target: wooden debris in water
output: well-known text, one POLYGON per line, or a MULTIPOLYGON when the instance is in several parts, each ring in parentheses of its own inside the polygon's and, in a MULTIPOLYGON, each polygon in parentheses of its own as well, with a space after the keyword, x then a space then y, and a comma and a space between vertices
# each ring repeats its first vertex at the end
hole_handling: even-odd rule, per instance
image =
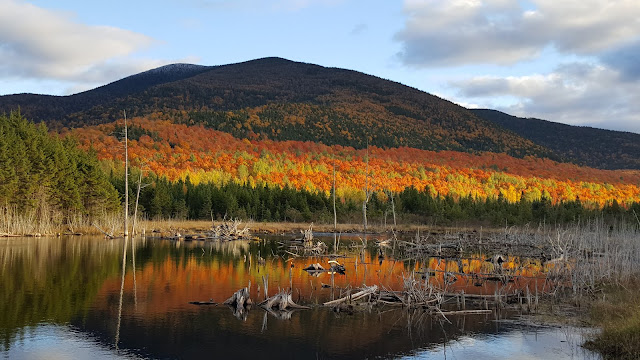
POLYGON ((237 318, 242 320, 246 320, 248 314, 248 310, 250 309, 253 302, 250 297, 249 289, 250 285, 250 281, 248 287, 243 288, 236 291, 229 299, 225 300, 223 304, 230 306, 234 309, 234 314, 237 318))
POLYGON ((323 254, 327 251, 328 247, 325 243, 321 241, 316 241, 314 244, 314 238, 312 230, 312 223, 307 230, 301 231, 302 234, 302 238, 296 238, 291 240, 288 246, 289 250, 285 250, 286 253, 295 257, 302 256, 306 256, 319 255, 323 254))
POLYGON ((222 224, 212 226, 211 236, 214 238, 226 240, 245 239, 250 239, 250 234, 249 229, 246 225, 244 228, 240 228, 241 222, 239 219, 234 219, 229 221, 225 220, 222 224))
POLYGON ((253 304, 249 293, 248 287, 245 287, 236 291, 230 298, 224 301, 224 304, 234 306, 237 308, 242 307, 247 307, 253 304))
POLYGON ((308 266, 303 269, 303 270, 308 271, 325 271, 325 269, 321 264, 317 263, 309 265, 308 266))
POLYGON ((309 309, 309 307, 303 306, 297 304, 293 301, 291 293, 286 291, 281 291, 273 296, 268 298, 258 305, 267 310, 276 310, 283 311, 291 309, 309 309))
POLYGON ((189 304, 198 305, 216 305, 218 304, 211 299, 208 301, 190 301, 189 304))
POLYGON ((313 240, 313 234, 312 230, 313 224, 311 224, 308 229, 303 231, 303 246, 306 248, 310 248, 314 247, 313 240))
POLYGON ((378 290, 378 285, 371 285, 373 286, 365 287, 360 291, 353 294, 349 294, 341 298, 323 303, 324 306, 333 306, 348 301, 356 301, 368 296, 375 294, 378 290))

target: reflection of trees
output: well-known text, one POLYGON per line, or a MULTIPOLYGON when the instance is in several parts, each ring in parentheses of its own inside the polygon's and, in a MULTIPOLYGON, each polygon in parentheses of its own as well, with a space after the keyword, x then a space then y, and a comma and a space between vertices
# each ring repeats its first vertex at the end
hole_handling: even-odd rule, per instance
MULTIPOLYGON (((116 331, 115 340, 115 348, 118 349, 118 345, 120 334, 120 330, 122 314, 122 309, 124 289, 125 278, 126 270, 126 265, 128 236, 125 236, 123 240, 122 264, 121 277, 121 281, 119 297, 118 312, 116 331)), ((135 275, 135 267, 133 272, 135 275)))
POLYGON ((44 320, 54 323, 67 323, 76 315, 91 305, 103 284, 104 280, 118 273, 119 257, 113 242, 79 238, 59 238, 20 239, 5 239, 0 247, 0 258, 2 262, 0 273, 0 326, 4 350, 8 349, 16 335, 24 332, 26 327, 35 326, 44 320))
MULTIPOLYGON (((237 314, 247 322, 234 321, 230 310, 221 306, 197 308, 187 302, 195 300, 224 299, 250 280, 255 284, 264 276, 269 276, 271 294, 279 287, 289 287, 291 272, 294 300, 301 305, 320 303, 335 291, 367 283, 401 290, 402 274, 431 270, 430 281, 440 282, 446 272, 460 271, 469 274, 486 263, 483 259, 445 262, 441 259, 411 261, 407 269, 402 261, 378 261, 378 252, 367 247, 362 261, 360 249, 347 249, 345 258, 340 259, 347 269, 346 275, 331 280, 328 273, 319 278, 311 277, 303 269, 308 263, 327 263, 327 257, 285 259, 276 256, 280 238, 265 241, 207 242, 136 241, 134 272, 129 264, 122 282, 123 246, 122 240, 74 239, 55 239, 1 240, 0 244, 11 242, 16 245, 0 245, 0 327, 9 333, 2 334, 6 349, 20 332, 45 320, 55 324, 70 323, 112 346, 117 331, 119 348, 144 349, 159 357, 201 358, 215 352, 218 357, 237 355, 237 349, 245 349, 247 343, 258 344, 247 352, 282 354, 286 347, 288 353, 315 357, 319 352, 322 357, 374 357, 411 351, 418 344, 441 343, 444 325, 449 340, 457 333, 487 331, 493 328, 478 316, 467 317, 467 323, 457 324, 454 317, 448 317, 453 324, 442 325, 423 313, 374 309, 375 314, 336 314, 327 309, 313 309, 300 312, 269 315, 268 332, 263 311, 255 308, 249 313, 237 314), (262 336, 247 330, 263 328, 266 334, 262 336), (122 303, 119 332, 115 320, 122 303), (322 288, 322 281, 332 283, 332 289, 322 288), (184 349, 199 351, 186 356, 184 349), (267 261, 258 262, 258 254, 262 254, 267 261)), ((505 257, 504 272, 518 267, 516 258, 505 257)), ((251 296, 258 300, 257 287, 252 286, 251 296)), ((476 288, 459 280, 450 289, 463 285, 476 288)))

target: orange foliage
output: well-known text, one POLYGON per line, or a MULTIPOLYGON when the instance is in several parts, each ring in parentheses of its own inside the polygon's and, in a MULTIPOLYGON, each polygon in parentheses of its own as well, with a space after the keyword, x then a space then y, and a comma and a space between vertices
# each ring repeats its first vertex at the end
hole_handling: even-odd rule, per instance
MULTIPOLYGON (((584 203, 600 206, 614 199, 623 204, 640 201, 640 171, 619 171, 601 170, 536 158, 517 159, 505 154, 487 153, 473 154, 450 151, 436 152, 403 147, 390 149, 371 147, 368 151, 368 166, 366 159, 367 151, 340 146, 328 146, 311 142, 236 139, 230 134, 197 126, 178 125, 165 120, 151 120, 147 118, 135 118, 132 122, 136 126, 158 134, 159 142, 144 134, 137 141, 130 141, 129 152, 134 164, 144 164, 155 173, 173 180, 189 177, 192 183, 209 182, 219 184, 232 181, 254 185, 267 184, 330 193, 333 181, 333 169, 335 164, 338 197, 361 198, 368 175, 370 185, 375 191, 390 190, 396 193, 412 186, 420 190, 427 188, 433 193, 457 197, 494 198, 501 196, 511 203, 520 200, 522 196, 529 200, 537 200, 544 196, 555 202, 579 199, 584 203)), ((122 160, 121 146, 112 134, 116 123, 73 129, 83 148, 93 147, 101 160, 122 160)))

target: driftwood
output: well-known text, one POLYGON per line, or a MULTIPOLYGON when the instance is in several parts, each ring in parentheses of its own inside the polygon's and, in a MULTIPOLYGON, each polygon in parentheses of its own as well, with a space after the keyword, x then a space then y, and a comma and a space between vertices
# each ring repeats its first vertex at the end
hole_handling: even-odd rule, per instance
POLYGON ((291 293, 284 291, 282 291, 277 294, 273 296, 268 298, 258 305, 262 307, 267 310, 276 310, 283 311, 291 309, 309 309, 309 307, 299 305, 295 303, 292 299, 291 293))
POLYGON ((250 309, 253 302, 250 297, 249 291, 250 285, 250 281, 248 287, 243 288, 238 290, 228 299, 224 301, 224 304, 232 308, 234 316, 240 320, 246 321, 248 314, 249 309, 250 309))
POLYGON ((317 263, 309 265, 303 269, 313 276, 319 276, 319 274, 326 272, 330 274, 337 273, 343 275, 345 274, 345 267, 334 260, 330 260, 329 263, 331 265, 329 269, 325 269, 321 264, 317 263))
POLYGON ((313 231, 312 233, 313 222, 309 227, 309 229, 303 231, 303 244, 306 250, 314 247, 313 240, 313 231))
POLYGON ((106 232, 107 231, 102 230, 99 226, 94 223, 92 225, 107 237, 111 239, 115 238, 114 237, 114 235, 106 232))
POLYGON ((225 220, 222 224, 218 225, 217 226, 213 225, 210 233, 211 237, 218 239, 225 240, 250 239, 250 235, 249 228, 245 226, 244 228, 240 228, 241 221, 237 219, 234 219, 230 221, 225 220))
POLYGON ((236 291, 230 298, 224 301, 224 304, 227 305, 233 306, 237 308, 250 306, 253 303, 250 297, 248 287, 245 287, 236 291))
POLYGON ((440 314, 445 315, 463 315, 484 314, 490 314, 494 311, 490 310, 484 310, 480 309, 482 310, 469 310, 449 311, 441 311, 440 314))
POLYGON ((301 238, 295 238, 290 240, 288 248, 290 251, 285 250, 285 252, 295 257, 302 256, 316 255, 320 255, 325 253, 327 249, 327 245, 321 241, 314 242, 314 238, 312 228, 313 224, 306 230, 301 230, 302 236, 301 238))
POLYGON ((216 305, 218 304, 211 299, 208 301, 190 301, 189 304, 198 305, 216 305))
POLYGON ((303 269, 303 270, 308 271, 325 271, 324 267, 320 264, 319 263, 315 263, 315 264, 308 265, 308 266, 303 269))
POLYGON ((324 306, 334 306, 347 301, 356 301, 367 296, 375 294, 378 290, 378 285, 371 285, 373 286, 363 288, 362 290, 356 293, 347 295, 341 298, 323 303, 324 306))

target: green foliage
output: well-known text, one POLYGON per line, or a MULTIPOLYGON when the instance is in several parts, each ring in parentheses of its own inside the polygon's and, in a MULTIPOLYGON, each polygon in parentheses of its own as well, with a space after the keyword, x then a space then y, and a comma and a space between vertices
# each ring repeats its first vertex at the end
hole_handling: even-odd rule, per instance
MULTIPOLYGON (((170 182, 165 178, 152 175, 143 179, 143 183, 152 184, 142 190, 139 212, 150 218, 199 219, 204 220, 230 218, 250 219, 256 221, 333 222, 333 206, 330 194, 264 185, 254 186, 230 182, 223 185, 216 185, 209 183, 192 184, 188 178, 184 181, 170 182)), ((598 216, 612 222, 621 220, 636 221, 633 212, 640 213, 640 204, 633 204, 627 209, 612 201, 601 210, 584 207, 579 199, 553 204, 546 196, 532 202, 523 197, 517 203, 510 203, 501 196, 496 199, 477 199, 466 197, 443 196, 431 193, 428 188, 422 191, 410 187, 394 195, 396 214, 400 222, 451 225, 459 222, 484 223, 500 226, 530 224, 552 224, 571 223, 598 216)), ((391 223, 393 209, 388 193, 374 193, 367 205, 368 218, 371 224, 391 223)), ((362 203, 352 197, 336 201, 338 222, 357 223, 362 220, 362 203)), ((111 177, 112 182, 121 192, 123 180, 117 177, 111 177)))
POLYGON ((121 253, 112 251, 111 247, 97 242, 86 242, 80 243, 73 240, 50 239, 36 242, 28 247, 28 251, 23 251, 22 247, 3 249, 12 253, 12 258, 4 263, 4 268, 0 275, 0 333, 0 351, 9 349, 10 345, 21 332, 27 331, 26 327, 34 327, 45 321, 66 326, 75 317, 80 315, 92 305, 105 280, 118 274, 120 266, 121 253))
POLYGON ((57 219, 64 223, 69 217, 81 214, 89 217, 116 209, 119 205, 116 192, 101 170, 95 154, 84 152, 78 149, 73 139, 67 138, 63 139, 49 135, 45 126, 32 124, 15 111, 8 115, 0 115, 0 198, 0 206, 7 208, 14 208, 21 214, 35 214, 36 220, 57 219))

